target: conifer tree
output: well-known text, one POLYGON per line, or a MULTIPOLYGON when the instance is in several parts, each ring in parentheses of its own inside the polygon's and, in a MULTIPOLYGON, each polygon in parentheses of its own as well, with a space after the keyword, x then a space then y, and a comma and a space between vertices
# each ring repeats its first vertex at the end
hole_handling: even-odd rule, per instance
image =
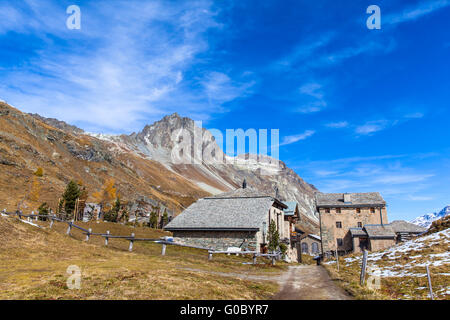
POLYGON ((121 206, 120 198, 118 196, 112 208, 105 214, 104 219, 106 221, 113 222, 117 222, 121 206))
POLYGON ((278 250, 280 243, 279 244, 280 237, 274 220, 271 220, 269 227, 268 237, 269 241, 268 248, 270 252, 274 252, 277 250, 278 250))
POLYGON ((157 228, 158 218, 157 211, 154 209, 153 209, 150 216, 149 222, 149 226, 152 228, 157 228))
POLYGON ((163 218, 162 217, 163 223, 163 228, 168 222, 168 216, 167 209, 164 209, 163 218))
POLYGON ((64 200, 64 207, 66 214, 66 218, 71 216, 74 212, 76 200, 79 198, 80 194, 80 190, 77 183, 75 181, 71 180, 67 186, 65 191, 62 197, 64 200))

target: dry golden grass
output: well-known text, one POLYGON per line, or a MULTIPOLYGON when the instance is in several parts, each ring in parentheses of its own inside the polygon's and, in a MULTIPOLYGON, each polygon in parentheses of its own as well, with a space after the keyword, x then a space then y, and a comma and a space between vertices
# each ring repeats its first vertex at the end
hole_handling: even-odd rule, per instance
MULTIPOLYGON (((108 248, 104 247, 103 238, 93 237, 89 243, 81 240, 85 237, 81 231, 72 229, 72 236, 65 236, 67 224, 55 223, 54 229, 39 229, 12 218, 0 217, 0 240, 2 244, 0 251, 0 299, 268 299, 279 289, 275 283, 242 280, 208 273, 212 271, 248 273, 257 274, 280 272, 287 267, 281 263, 274 267, 269 264, 255 266, 241 264, 252 259, 233 256, 216 256, 213 261, 208 261, 206 252, 201 250, 168 246, 166 256, 161 256, 161 245, 151 243, 135 242, 133 252, 128 252, 128 240, 110 239, 108 248), (66 271, 69 265, 78 265, 82 271, 81 290, 68 290, 66 282, 69 276, 66 271)), ((158 237, 166 233, 148 228, 136 228, 110 223, 94 223, 85 224, 96 232, 110 230, 112 234, 130 235, 132 231, 138 237, 158 237)), ((39 224, 48 226, 48 222, 39 222, 39 224)))

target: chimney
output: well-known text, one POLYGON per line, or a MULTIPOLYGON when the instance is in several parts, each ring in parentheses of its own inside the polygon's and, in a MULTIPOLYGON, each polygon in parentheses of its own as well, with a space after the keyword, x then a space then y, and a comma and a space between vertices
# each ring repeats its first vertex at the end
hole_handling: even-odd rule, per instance
POLYGON ((244 179, 242 186, 243 189, 246 189, 247 185, 246 179, 244 179))
POLYGON ((351 194, 349 193, 344 193, 343 195, 344 199, 344 203, 352 203, 351 196, 351 194))

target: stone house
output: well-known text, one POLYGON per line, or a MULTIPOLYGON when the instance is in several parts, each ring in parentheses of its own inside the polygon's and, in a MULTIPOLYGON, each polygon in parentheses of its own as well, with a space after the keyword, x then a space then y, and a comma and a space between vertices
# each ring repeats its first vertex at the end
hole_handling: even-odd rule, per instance
POLYGON ((389 224, 393 227, 395 234, 396 232, 396 242, 398 243, 402 242, 407 241, 416 236, 418 236, 427 231, 427 229, 409 222, 401 220, 397 220, 392 222, 389 224))
POLYGON ((297 222, 300 214, 299 211, 297 202, 293 201, 284 201, 283 204, 284 204, 288 207, 283 210, 284 214, 284 229, 283 233, 285 237, 284 239, 288 239, 290 244, 291 240, 291 236, 292 234, 295 230, 295 225, 297 222))
MULTIPOLYGON (((255 190, 248 188, 244 184, 242 188, 229 192, 201 199, 194 203, 163 228, 173 233, 174 240, 177 242, 219 250, 225 250, 238 247, 242 250, 265 251, 268 243, 267 235, 270 222, 274 221, 281 239, 290 239, 290 233, 295 223, 295 214, 289 215, 285 218, 284 211, 288 206, 274 197, 262 194, 255 190)), ((297 255, 295 247, 289 246, 287 255, 291 259, 296 260, 297 255)))
POLYGON ((373 192, 369 193, 316 193, 316 206, 320 219, 320 234, 322 246, 322 251, 325 255, 334 254, 337 249, 339 254, 344 254, 363 249, 376 250, 392 245, 395 241, 395 233, 390 225, 388 226, 386 203, 382 197, 378 192, 373 192))
POLYGON ((314 256, 318 256, 321 252, 321 240, 320 236, 313 234, 306 234, 304 238, 303 236, 300 241, 300 245, 301 251, 304 254, 308 254, 314 256))
POLYGON ((364 226, 361 228, 350 228, 350 233, 352 241, 352 252, 361 252, 365 249, 372 251, 382 250, 383 249, 391 246, 396 243, 396 235, 394 230, 390 224, 383 225, 379 224, 369 224, 364 226))

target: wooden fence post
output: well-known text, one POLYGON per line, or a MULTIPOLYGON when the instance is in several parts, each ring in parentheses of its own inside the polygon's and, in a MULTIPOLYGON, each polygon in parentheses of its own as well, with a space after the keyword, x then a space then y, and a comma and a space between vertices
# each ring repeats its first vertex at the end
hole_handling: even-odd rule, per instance
POLYGON ((51 217, 51 220, 49 228, 51 229, 54 223, 54 217, 51 217))
POLYGON ((257 261, 257 258, 256 254, 253 254, 253 265, 256 265, 257 261))
POLYGON ((71 230, 72 226, 72 222, 68 222, 68 228, 66 234, 69 235, 70 235, 71 230))
POLYGON ((86 241, 89 241, 90 240, 90 236, 92 232, 92 229, 90 228, 89 227, 88 232, 86 236, 86 241))
POLYGON ((272 256, 272 265, 275 265, 275 256, 272 256))
POLYGON ((166 252, 166 244, 163 244, 162 247, 162 253, 160 253, 164 256, 166 252))
POLYGON ((430 295, 431 300, 434 300, 433 292, 432 287, 430 274, 429 270, 429 266, 427 264, 426 269, 428 281, 428 283, 430 295))
POLYGON ((368 253, 366 249, 364 249, 362 263, 360 279, 360 284, 363 285, 364 285, 365 281, 365 277, 367 264, 368 253))
POLYGON ((339 271, 339 257, 337 249, 336 248, 336 252, 335 250, 336 254, 337 268, 338 273, 339 271))
POLYGON ((213 255, 211 251, 209 251, 208 258, 209 261, 211 261, 213 257, 213 255))
POLYGON ((109 238, 108 236, 110 233, 109 229, 108 231, 106 231, 107 236, 105 238, 105 246, 108 246, 108 242, 109 238))
MULTIPOLYGON (((133 248, 133 244, 134 240, 132 239, 130 239, 129 251, 131 252, 133 248)), ((135 236, 135 235, 133 232, 131 235, 131 238, 134 238, 135 236)))

